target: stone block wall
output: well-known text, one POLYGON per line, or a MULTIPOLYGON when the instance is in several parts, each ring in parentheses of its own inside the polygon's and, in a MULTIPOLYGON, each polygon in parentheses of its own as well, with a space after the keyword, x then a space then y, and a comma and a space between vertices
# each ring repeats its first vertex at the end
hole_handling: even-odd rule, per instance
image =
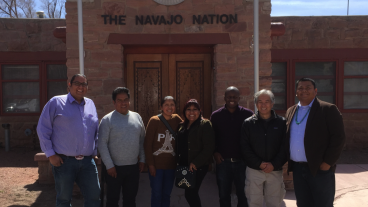
MULTIPOLYGON (((247 0, 187 0, 175 6, 166 6, 158 4, 152 0, 95 0, 91 2, 83 2, 83 9, 85 58, 85 73, 89 79, 89 92, 88 96, 94 100, 100 118, 113 109, 110 92, 116 87, 125 85, 123 52, 124 48, 120 45, 106 44, 107 40, 110 33, 168 34, 183 33, 229 33, 232 43, 228 45, 216 45, 214 49, 214 61, 215 71, 213 80, 213 110, 223 105, 223 95, 226 88, 232 84, 240 88, 242 99, 239 104, 253 109, 253 55, 250 48, 253 32, 253 1, 247 0), (163 15, 167 18, 179 14, 183 17, 183 23, 170 25, 135 25, 135 15, 163 15), (238 24, 193 24, 192 15, 202 15, 204 14, 238 14, 238 24), (104 24, 104 18, 100 15, 126 15, 126 25, 104 24)), ((66 38, 68 78, 79 71, 78 52, 77 3, 69 1, 66 4, 66 12, 67 34, 66 38)), ((271 5, 270 0, 260 0, 260 75, 271 75, 271 58, 270 19, 271 5)), ((271 87, 271 80, 261 81, 261 87, 271 87)))
POLYGON ((368 48, 368 16, 321 16, 317 17, 271 17, 272 22, 283 22, 286 28, 284 36, 274 37, 272 43, 272 49, 301 49, 324 48, 368 48))
POLYGON ((4 18, 0 18, 0 52, 10 51, 17 52, 25 52, 48 51, 66 51, 65 43, 58 39, 53 36, 53 31, 56 27, 65 26, 66 24, 65 19, 22 19, 4 18))
MULTIPOLYGON (((358 48, 368 48, 368 16, 323 16, 318 17, 271 17, 272 22, 283 22, 286 28, 286 32, 283 36, 273 37, 272 44, 272 49, 279 49, 281 54, 283 49, 335 49, 358 48)), ((368 113, 346 113, 342 112, 343 116, 346 136, 347 139, 345 149, 350 150, 360 150, 368 148, 368 132, 367 128, 368 124, 368 113)))
MULTIPOLYGON (((56 27, 65 26, 66 24, 65 19, 22 19, 0 18, 0 53, 9 52, 9 53, 20 52, 43 52, 48 51, 52 52, 57 51, 66 51, 66 45, 61 40, 54 37, 53 31, 56 27)), ((39 147, 38 138, 34 131, 34 127, 38 121, 39 116, 0 116, 0 124, 9 123, 10 125, 10 147, 24 147, 37 148, 39 147), (34 133, 28 136, 24 133, 26 129, 31 129, 34 133)), ((0 126, 0 145, 4 146, 5 142, 4 129, 0 126)), ((16 60, 22 62, 24 53, 16 60)))
POLYGON ((365 152, 368 148, 368 113, 343 113, 343 117, 345 130, 345 134, 347 139, 346 142, 345 149, 350 150, 359 150, 357 151, 365 150, 365 152))
MULTIPOLYGON (((0 118, 0 124, 10 124, 10 147, 24 147, 36 149, 40 148, 39 141, 38 137, 35 130, 35 126, 37 125, 39 116, 21 116, 23 117, 15 116, 3 116, 1 117, 0 118), (27 136, 24 132, 28 129, 32 130, 32 134, 27 136)), ((5 133, 4 129, 0 126, 0 147, 4 147, 5 145, 5 133)))

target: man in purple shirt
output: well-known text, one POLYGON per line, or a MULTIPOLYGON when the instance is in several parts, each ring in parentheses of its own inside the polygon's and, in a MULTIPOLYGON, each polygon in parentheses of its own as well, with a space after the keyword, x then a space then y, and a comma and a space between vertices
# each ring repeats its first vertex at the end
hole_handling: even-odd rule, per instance
POLYGON ((232 183, 234 182, 238 199, 238 207, 247 207, 248 205, 244 190, 245 184, 245 173, 246 165, 243 160, 240 146, 241 128, 244 120, 253 115, 252 111, 238 105, 240 98, 240 92, 236 87, 232 86, 226 89, 224 98, 226 105, 213 112, 210 119, 215 132, 216 142, 216 149, 214 153, 214 157, 216 162, 216 171, 217 183, 219 191, 220 203, 220 207, 231 207, 231 196, 232 183))
POLYGON ((73 76, 68 84, 70 93, 66 95, 56 96, 50 99, 44 107, 38 123, 37 132, 39 137, 41 148, 48 158, 51 164, 55 182, 55 188, 57 193, 56 202, 56 207, 63 207, 70 206, 72 193, 74 182, 78 184, 85 200, 84 207, 100 207, 100 187, 98 177, 98 172, 93 157, 97 155, 97 149, 98 119, 95 105, 91 99, 84 97, 88 90, 88 84, 86 76, 79 74, 73 76))

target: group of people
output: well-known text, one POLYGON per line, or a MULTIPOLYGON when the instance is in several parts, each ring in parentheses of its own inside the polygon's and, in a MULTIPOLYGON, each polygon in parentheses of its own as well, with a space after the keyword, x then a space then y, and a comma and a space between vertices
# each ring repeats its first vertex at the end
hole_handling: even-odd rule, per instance
POLYGON ((198 191, 214 160, 216 164, 216 176, 221 207, 231 207, 231 191, 234 183, 238 200, 238 207, 262 207, 264 201, 267 207, 277 207, 281 205, 285 192, 283 181, 283 166, 288 161, 288 172, 293 172, 294 187, 298 207, 332 207, 335 193, 335 174, 336 162, 344 146, 345 138, 342 116, 336 106, 318 99, 315 81, 308 78, 299 79, 296 84, 296 93, 299 103, 287 109, 285 118, 280 116, 272 109, 275 102, 275 95, 269 90, 262 90, 254 94, 254 102, 257 109, 256 113, 239 105, 240 93, 236 87, 232 86, 226 89, 224 96, 225 105, 212 113, 209 120, 203 118, 200 105, 196 99, 190 99, 184 106, 181 116, 175 113, 176 103, 174 97, 166 96, 161 102, 161 113, 150 118, 146 128, 140 115, 130 110, 130 91, 124 87, 117 87, 112 94, 112 101, 116 109, 104 116, 99 123, 95 106, 92 100, 85 97, 88 89, 88 82, 86 76, 79 74, 73 76, 68 84, 69 91, 67 95, 55 96, 45 105, 39 120, 37 131, 42 149, 50 161, 55 181, 57 207, 70 206, 74 181, 80 188, 87 207, 100 207, 100 187, 96 165, 93 158, 99 154, 107 169, 106 182, 107 187, 106 206, 111 207, 118 206, 120 196, 122 191, 123 207, 135 207, 140 175, 147 165, 151 189, 151 207, 169 207, 171 194, 175 179, 175 170, 177 166, 187 166, 191 172, 195 172, 195 187, 185 189, 185 197, 190 207, 198 207, 202 206, 198 191))

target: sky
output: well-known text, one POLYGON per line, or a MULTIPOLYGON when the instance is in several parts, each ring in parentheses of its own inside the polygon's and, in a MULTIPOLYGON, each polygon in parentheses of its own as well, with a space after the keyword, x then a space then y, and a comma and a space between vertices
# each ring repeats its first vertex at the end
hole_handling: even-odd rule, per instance
MULTIPOLYGON (((347 10, 348 0, 271 0, 272 7, 271 16, 322 16, 343 15, 347 15, 347 10)), ((349 0, 349 15, 368 15, 368 0, 349 0)))
MULTIPOLYGON (((271 16, 320 16, 343 15, 347 15, 347 4, 348 0, 271 0, 272 8, 271 16)), ((349 15, 368 15, 368 0, 349 0, 349 15)), ((42 10, 40 7, 40 0, 36 0, 37 7, 36 11, 42 10)))
MULTIPOLYGON (((47 15, 47 11, 46 13, 45 9, 42 8, 42 5, 41 0, 34 0, 36 5, 35 11, 37 12, 40 11, 44 11, 45 15, 47 15)), ((65 18, 65 7, 63 10, 64 12, 62 14, 62 18, 65 18)))

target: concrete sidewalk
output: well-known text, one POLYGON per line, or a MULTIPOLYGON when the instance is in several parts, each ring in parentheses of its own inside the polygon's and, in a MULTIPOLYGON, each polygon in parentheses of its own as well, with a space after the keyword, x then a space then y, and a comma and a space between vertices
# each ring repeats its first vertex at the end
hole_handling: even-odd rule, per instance
MULTIPOLYGON (((336 172, 336 190, 335 207, 361 207, 368 206, 368 164, 338 164, 336 172)), ((207 173, 200 190, 200 195, 203 207, 219 207, 218 194, 218 190, 217 188, 215 174, 211 173, 207 173)), ((141 173, 139 190, 137 198, 137 207, 150 207, 150 194, 151 190, 147 173, 141 173)), ((173 190, 171 200, 171 207, 189 207, 184 197, 184 190, 174 187, 173 190)), ((296 203, 294 191, 287 191, 282 207, 296 207, 296 203)), ((232 193, 232 206, 235 207, 237 203, 236 196, 232 193)))

